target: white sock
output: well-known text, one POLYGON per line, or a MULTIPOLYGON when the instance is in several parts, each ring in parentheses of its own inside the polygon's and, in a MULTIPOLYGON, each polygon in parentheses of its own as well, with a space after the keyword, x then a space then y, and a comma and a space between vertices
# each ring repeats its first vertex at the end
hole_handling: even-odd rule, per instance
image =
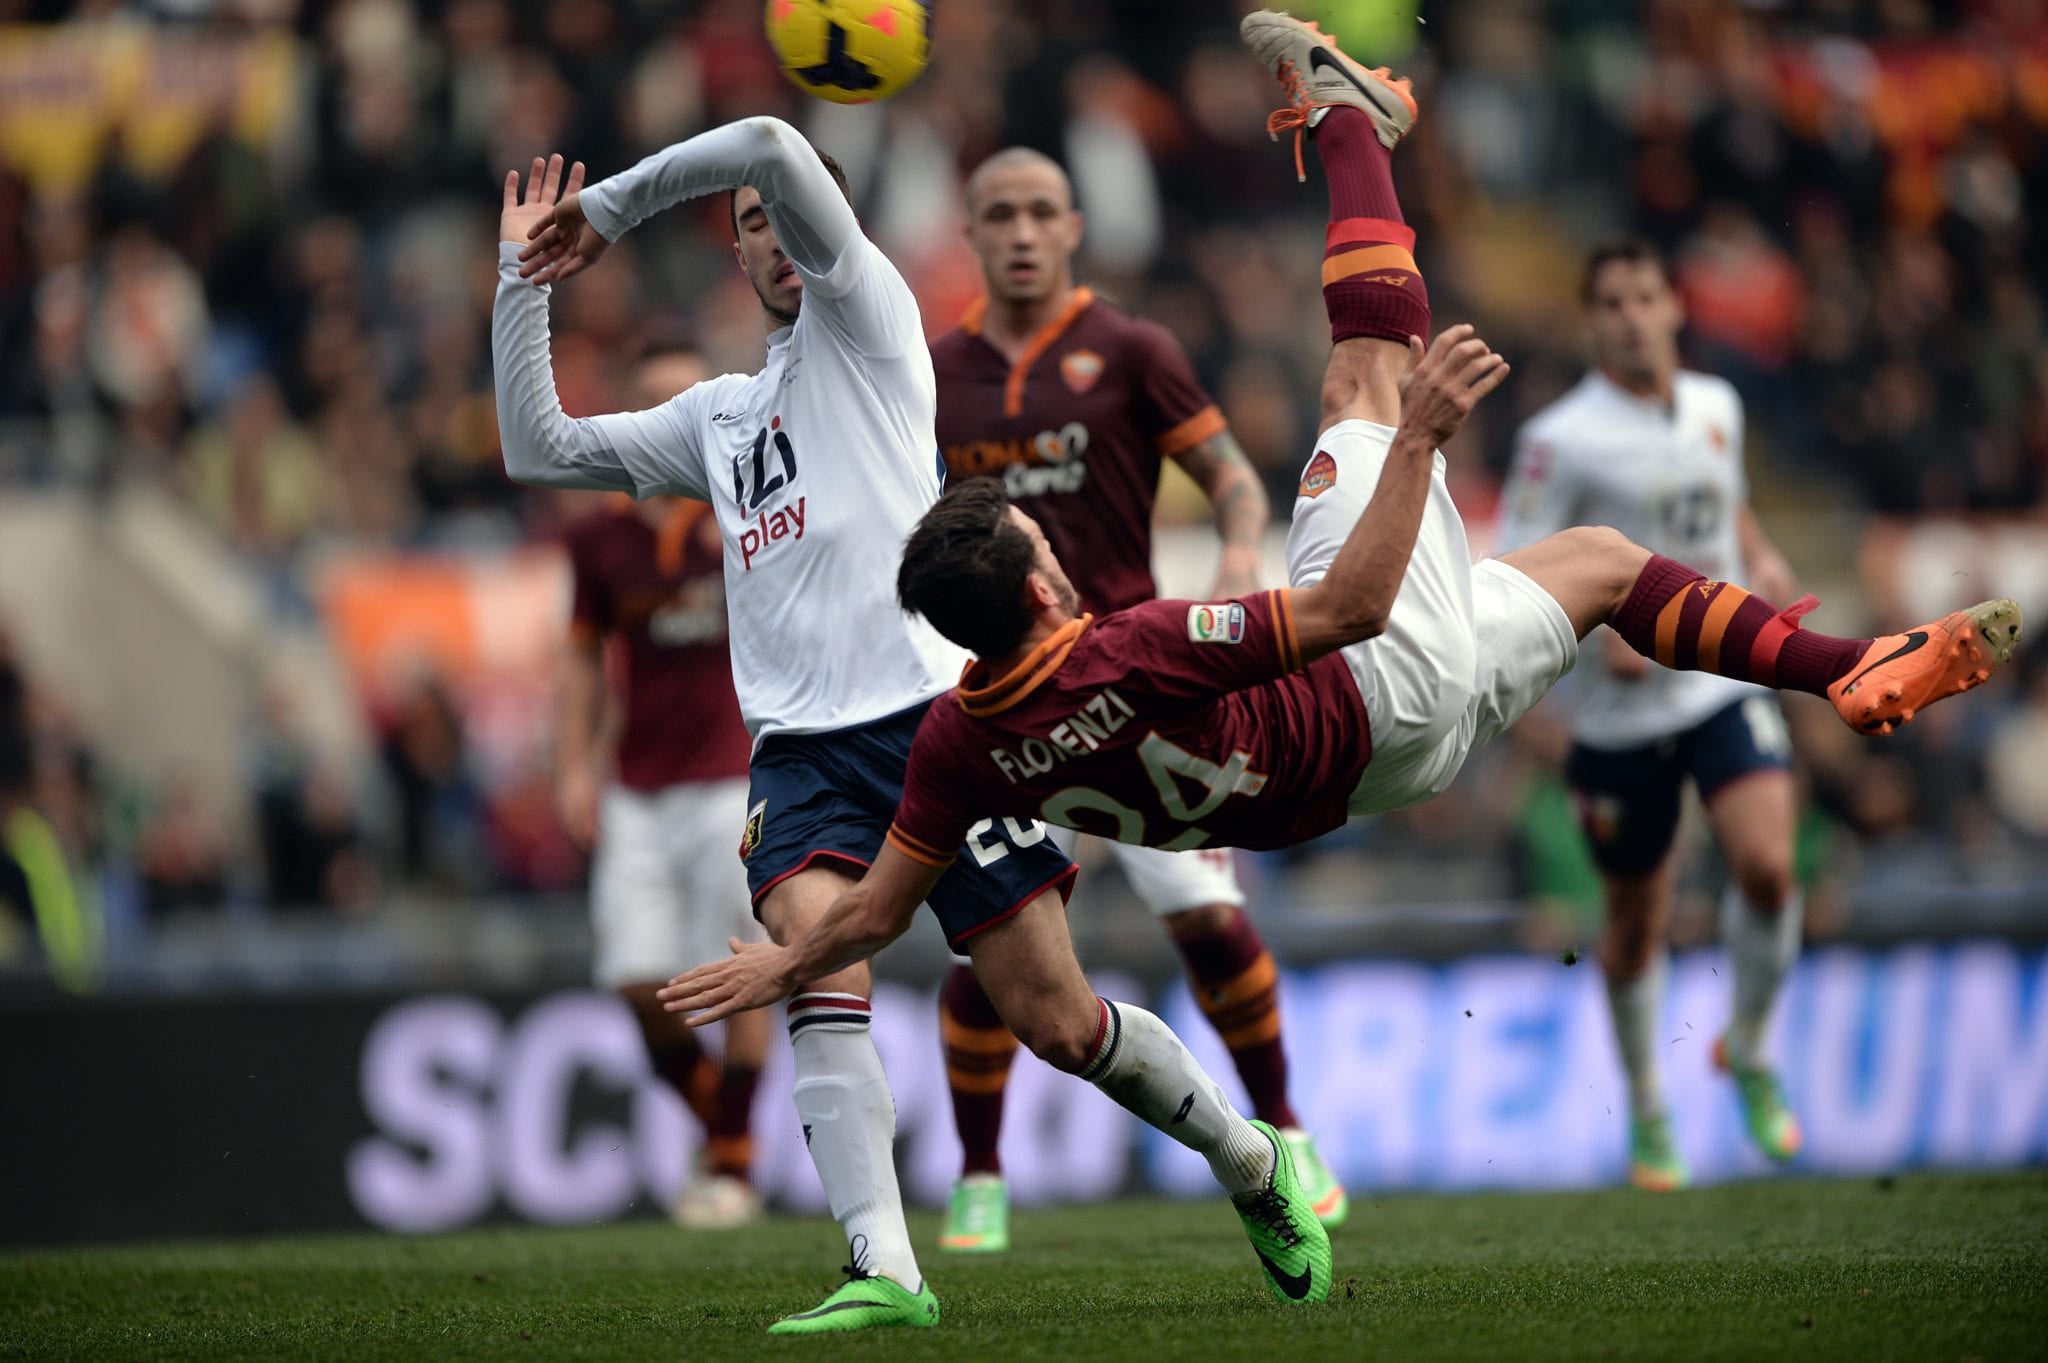
POLYGON ((1799 953, 1803 922, 1803 894, 1794 888, 1774 915, 1758 910, 1734 884, 1725 890, 1722 903, 1722 936, 1732 961, 1733 1001, 1731 1020, 1724 1038, 1729 1062, 1749 1069, 1761 1064, 1764 1039, 1773 1006, 1784 978, 1799 953))
POLYGON ((794 1053, 795 1099, 809 1152, 827 1196, 831 1211, 849 1239, 852 1263, 916 1291, 923 1284, 905 1222, 893 1155, 895 1112, 892 1095, 870 1032, 870 1005, 866 999, 850 994, 804 993, 793 998, 786 1009, 794 1053))
POLYGON ((1104 1022, 1096 1045, 1079 1074, 1132 1113, 1203 1156, 1226 1191, 1234 1195, 1263 1188, 1272 1174, 1277 1157, 1273 1143, 1233 1109, 1216 1082, 1204 1072, 1178 1037, 1156 1016, 1136 1006, 1101 1000, 1104 1022))
POLYGON ((1659 950, 1643 974, 1631 980, 1608 980, 1608 995, 1619 1051, 1629 1084, 1629 1100, 1633 1116, 1644 1119, 1663 1115, 1665 1111, 1656 1035, 1661 1019, 1669 959, 1659 950))

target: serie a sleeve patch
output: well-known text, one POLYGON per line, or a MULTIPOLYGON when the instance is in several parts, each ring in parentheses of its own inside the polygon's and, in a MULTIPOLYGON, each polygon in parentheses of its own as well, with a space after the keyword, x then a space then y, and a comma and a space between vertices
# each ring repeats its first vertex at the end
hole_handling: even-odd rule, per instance
POLYGON ((1240 602, 1192 605, 1189 609, 1187 624, 1188 636, 1191 641, 1198 643, 1239 644, 1245 634, 1245 610, 1240 602))

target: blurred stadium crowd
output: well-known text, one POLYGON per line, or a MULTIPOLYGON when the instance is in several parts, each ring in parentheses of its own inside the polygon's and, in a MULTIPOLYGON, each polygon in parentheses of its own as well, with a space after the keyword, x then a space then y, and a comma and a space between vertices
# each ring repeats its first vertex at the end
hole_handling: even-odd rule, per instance
MULTIPOLYGON (((1218 0, 938 0, 934 67, 887 108, 844 111, 800 100, 771 65, 756 0, 676 5, 640 0, 0 1, 0 488, 164 489, 229 546, 281 616, 319 620, 321 566, 360 550, 483 551, 549 540, 581 503, 511 486, 498 463, 488 346, 497 188, 506 169, 558 148, 604 175, 697 128, 754 112, 789 116, 849 166, 865 221, 914 282, 935 333, 977 292, 959 233, 961 173, 1003 144, 1040 146, 1070 166, 1088 223, 1086 277, 1183 339, 1284 510, 1312 429, 1327 328, 1316 292, 1323 196, 1264 135, 1270 83, 1232 39, 1237 7, 1218 0)), ((1690 358, 1735 380, 1748 401, 1758 509, 1802 573, 1844 611, 1887 617, 1893 594, 1873 529, 1948 514, 2039 518, 2048 502, 2048 6, 2028 0, 1648 0, 1461 0, 1416 13, 1404 3, 1320 6, 1351 47, 1416 73, 1426 116, 1397 163, 1439 320, 1474 319, 1518 369, 1451 451, 1460 499, 1484 523, 1518 423, 1578 377, 1577 259, 1595 239, 1636 231, 1668 251, 1690 311, 1690 358)), ((353 774, 308 759, 283 714, 251 718, 250 782, 258 839, 247 855, 177 782, 140 788, 17 653, 0 644, 0 807, 37 806, 76 867, 100 868, 146 916, 222 903, 367 907, 397 893, 556 890, 577 885, 581 866, 547 816, 543 763, 481 760, 473 705, 433 676, 365 701, 377 756, 353 774)), ((1839 905, 1884 906, 1886 885, 2040 882, 2048 863, 2048 670, 2034 662, 1984 704, 1947 710, 1881 749, 1854 743, 1823 711, 1791 707, 1813 796, 1807 867, 1839 905)), ((1584 905, 1590 887, 1551 768, 1562 740, 1540 720, 1438 804, 1269 865, 1268 899, 1483 899, 1527 892, 1584 905)), ((650 338, 688 332, 721 369, 758 364, 759 310, 729 258, 724 204, 706 200, 651 226, 556 298, 557 368, 572 413, 620 406, 624 361, 650 338)), ((1165 513, 1200 520, 1183 489, 1165 513)))

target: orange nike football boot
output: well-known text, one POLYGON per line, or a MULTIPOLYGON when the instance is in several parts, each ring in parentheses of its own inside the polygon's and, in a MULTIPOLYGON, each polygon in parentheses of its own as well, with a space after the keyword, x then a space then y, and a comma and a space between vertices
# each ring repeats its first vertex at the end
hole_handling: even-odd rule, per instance
POLYGON ((2000 598, 1948 614, 1939 621, 1899 634, 1876 639, 1854 669, 1828 687, 1827 695, 1847 725, 1861 733, 1886 736, 1913 719, 1925 706, 1976 687, 1989 679, 1995 669, 2009 661, 2022 632, 2022 612, 2013 600, 2000 598))
POLYGON ((1281 84, 1290 104, 1268 117, 1268 132, 1276 141, 1281 132, 1294 131, 1297 176, 1306 179, 1301 152, 1302 133, 1314 124, 1316 110, 1341 104, 1360 109, 1372 119, 1381 143, 1390 150, 1411 130, 1419 111, 1409 80, 1393 77, 1389 68, 1368 68, 1341 52, 1333 35, 1323 34, 1317 25, 1280 12, 1258 10, 1241 20, 1240 37, 1281 84))

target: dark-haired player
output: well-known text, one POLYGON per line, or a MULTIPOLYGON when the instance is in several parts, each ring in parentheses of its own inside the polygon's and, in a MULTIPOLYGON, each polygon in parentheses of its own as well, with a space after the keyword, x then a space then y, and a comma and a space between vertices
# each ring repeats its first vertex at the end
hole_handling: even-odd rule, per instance
MULTIPOLYGON (((718 528, 703 502, 664 498, 637 503, 620 494, 612 505, 573 524, 565 537, 572 577, 572 617, 559 672, 554 762, 558 806, 572 837, 593 849, 590 890, 595 984, 618 993, 634 1011, 655 1073, 672 1087, 705 1128, 705 1176, 685 1187, 671 1210, 677 1223, 696 1228, 737 1227, 759 1218, 761 1203, 751 1184, 751 1103, 770 1039, 765 1013, 728 1023, 722 1056, 707 1057, 691 1032, 662 1011, 654 994, 678 962, 716 953, 733 935, 756 941, 743 864, 731 854, 733 830, 745 822, 750 745, 732 686, 718 528), (607 652, 617 684, 615 733, 607 723, 607 652)), ((632 375, 637 398, 654 407, 709 376, 700 354, 671 344, 644 352, 632 375)))
MULTIPOLYGON (((1255 591, 1268 509, 1264 491, 1178 343, 1161 327, 1132 317, 1074 281, 1073 260, 1083 230, 1067 175, 1055 161, 1029 148, 1009 148, 981 162, 966 181, 967 237, 980 263, 987 295, 931 349, 938 385, 937 437, 952 477, 1000 476, 1013 502, 1038 521, 1062 561, 1071 567, 1084 609, 1106 614, 1157 596, 1151 570, 1153 512, 1163 461, 1171 458, 1189 473, 1214 506, 1223 557, 1213 596, 1230 597, 1255 591)), ((1229 849, 1172 852, 1113 843, 1111 849, 1137 894, 1166 927, 1185 964, 1193 997, 1227 1046, 1257 1117, 1275 1126, 1291 1144, 1307 1197, 1326 1227, 1341 1223, 1348 1207, 1343 1193, 1289 1103, 1275 961, 1247 914, 1229 849)), ((969 966, 955 966, 940 993, 940 1011, 950 1093, 964 1160, 941 1231, 942 1249, 992 1253, 1009 1247, 1008 1204, 998 1153, 1004 1093, 1017 1045, 969 966)))
MULTIPOLYGON (((917 726, 962 656, 898 607, 891 589, 905 536, 938 495, 933 376, 916 303, 899 273, 861 232, 835 172, 788 123, 759 117, 700 134, 581 194, 579 165, 562 188, 560 159, 535 164, 524 203, 515 173, 506 181, 493 338, 507 469, 525 482, 685 495, 711 501, 722 530, 735 686, 755 746, 743 850, 757 913, 776 940, 802 939, 882 849, 917 726), (622 231, 685 198, 733 189, 738 257, 774 327, 760 374, 719 376, 645 412, 571 420, 559 409, 549 364, 544 284, 586 268, 622 231)), ((1074 962, 1062 904, 1075 870, 1037 821, 974 819, 962 838, 963 864, 927 888, 948 937, 980 966, 1005 1020, 1041 1059, 1082 1077, 1205 1158, 1230 1195, 1275 1291, 1293 1300, 1320 1300, 1329 1290, 1328 1238, 1303 1203, 1286 1143, 1270 1128, 1241 1118, 1168 1028, 1149 1013, 1096 998, 1074 962)), ((894 1107, 870 1033, 870 975, 864 962, 807 976, 788 1006, 798 1111, 831 1208, 849 1236, 848 1282, 818 1307, 775 1323, 779 1334, 937 1324, 940 1306, 919 1272, 903 1218, 893 1159, 894 1107)))
MULTIPOLYGON (((1801 1146, 1801 1130, 1762 1048, 1771 1008, 1799 947, 1802 904, 1792 871, 1796 806, 1789 739, 1777 698, 1758 687, 1705 673, 1656 669, 1609 631, 1602 631, 1602 667, 1583 669, 1567 771, 1603 885, 1608 916, 1601 951, 1618 1045, 1630 1086, 1630 1180, 1651 1191, 1682 1187, 1688 1176, 1664 1105, 1661 1078, 1664 941, 1673 890, 1672 852, 1686 780, 1694 782, 1732 875, 1722 905, 1723 934, 1733 965, 1733 1017, 1713 1050, 1716 1064, 1735 1078, 1748 1132, 1768 1158, 1787 1161, 1801 1146)), ((1582 290, 1593 368, 1580 383, 1522 428, 1497 546, 1508 551, 1573 525, 1607 525, 1715 576, 1742 578, 1772 600, 1790 598, 1792 573, 1750 512, 1743 463, 1744 412, 1740 398, 1726 380, 1679 368, 1678 341, 1684 311, 1659 256, 1642 242, 1619 242, 1591 254, 1582 290)))
POLYGON ((931 707, 915 743, 898 816, 875 866, 798 943, 750 947, 677 978, 661 993, 668 1007, 710 1021, 784 997, 811 973, 862 959, 902 932, 951 857, 967 810, 993 809, 1153 846, 1287 846, 1366 814, 1422 802, 1446 788, 1470 752, 1523 715, 1575 661, 1578 639, 1602 623, 1664 665, 1826 695, 1859 733, 1887 733, 1929 704, 1977 685, 2008 657, 2020 631, 2017 606, 1994 600, 1903 635, 1877 640, 1824 637, 1797 626, 1812 601, 1781 610, 1600 528, 1576 528, 1475 566, 1435 448, 1505 373, 1505 363, 1462 325, 1421 347, 1429 309, 1392 190, 1389 154, 1415 112, 1403 85, 1350 61, 1310 25, 1265 11, 1246 17, 1241 31, 1290 96, 1271 128, 1312 130, 1330 185, 1333 213, 1323 274, 1335 345, 1324 386, 1324 430, 1303 477, 1290 540, 1291 587, 1225 602, 1151 601, 1099 619, 1087 615, 1043 535, 991 479, 955 485, 926 516, 906 547, 898 586, 905 603, 980 656, 952 697, 931 707))

